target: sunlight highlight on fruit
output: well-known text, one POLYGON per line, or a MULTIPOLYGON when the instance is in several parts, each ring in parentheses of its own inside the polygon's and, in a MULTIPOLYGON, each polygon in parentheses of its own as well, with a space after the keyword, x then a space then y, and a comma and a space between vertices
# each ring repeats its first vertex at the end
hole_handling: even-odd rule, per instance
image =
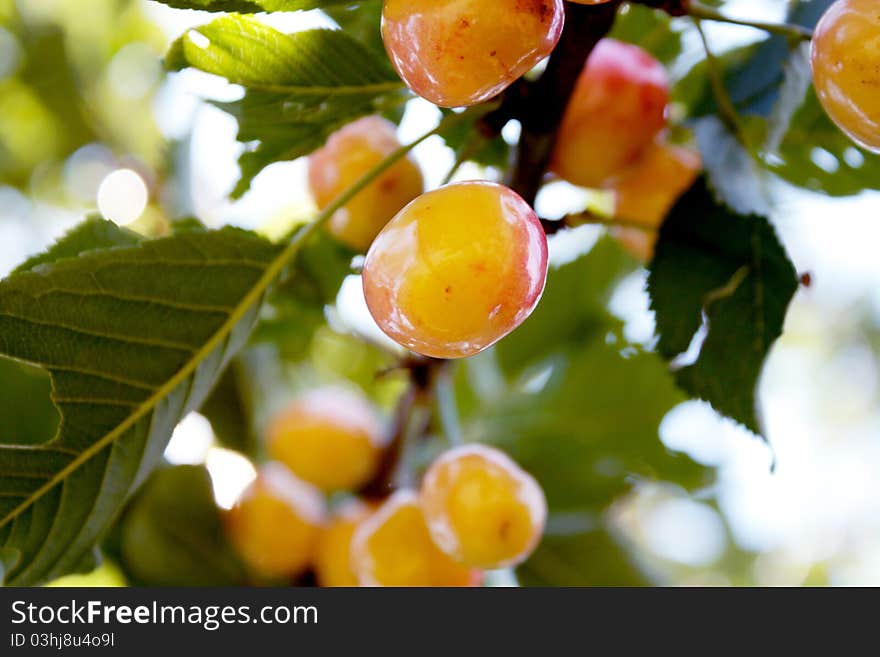
POLYGON ((386 49, 399 74, 411 89, 427 100, 444 107, 470 106, 492 98, 550 54, 561 36, 564 20, 563 0, 406 0, 385 0, 383 12, 382 33, 386 49))
MULTIPOLYGON (((400 147, 394 124, 378 116, 369 116, 349 124, 330 136, 325 146, 310 156, 308 174, 310 191, 319 209, 325 208, 373 168, 400 147)), ((390 219, 403 207, 423 191, 424 185, 421 172, 413 160, 408 157, 397 162, 332 216, 327 229, 343 243, 357 251, 366 251, 376 236, 390 219)))
POLYGON ((814 83, 818 97, 831 119, 856 143, 876 153, 880 153, 880 9, 876 0, 838 0, 827 11, 816 27, 812 47, 812 63, 814 83))
POLYGON ((440 358, 458 358, 477 354, 510 333, 530 315, 542 295, 547 275, 547 239, 535 212, 515 192, 501 185, 484 182, 469 182, 450 185, 421 196, 401 211, 379 235, 368 253, 362 276, 367 305, 380 328, 395 341, 420 354, 440 358))
POLYGON ((493 569, 516 565, 529 556, 540 540, 546 519, 547 507, 543 491, 535 480, 504 453, 494 448, 482 445, 469 445, 448 451, 434 462, 425 475, 420 492, 421 501, 431 534, 441 549, 457 560, 474 567, 493 569))

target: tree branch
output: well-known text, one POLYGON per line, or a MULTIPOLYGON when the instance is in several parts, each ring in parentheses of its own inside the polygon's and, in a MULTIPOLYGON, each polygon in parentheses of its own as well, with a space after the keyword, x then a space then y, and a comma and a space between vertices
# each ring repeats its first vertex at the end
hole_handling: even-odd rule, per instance
POLYGON ((687 14, 690 2, 690 0, 629 0, 634 3, 639 4, 664 11, 672 16, 683 16, 687 14))
POLYGON ((423 436, 427 430, 431 414, 418 412, 428 406, 435 384, 438 371, 444 366, 445 361, 417 357, 405 361, 402 365, 409 372, 410 380, 408 387, 399 399, 391 429, 391 438, 383 453, 383 457, 372 480, 358 492, 363 498, 382 500, 394 492, 407 443, 412 439, 423 436))
POLYGON ((499 112, 506 111, 522 123, 522 132, 508 186, 517 191, 530 205, 534 203, 556 142, 558 128, 586 61, 595 46, 611 29, 621 0, 612 0, 602 5, 585 5, 566 3, 566 23, 561 39, 550 58, 544 74, 534 83, 522 83, 512 87, 499 112))

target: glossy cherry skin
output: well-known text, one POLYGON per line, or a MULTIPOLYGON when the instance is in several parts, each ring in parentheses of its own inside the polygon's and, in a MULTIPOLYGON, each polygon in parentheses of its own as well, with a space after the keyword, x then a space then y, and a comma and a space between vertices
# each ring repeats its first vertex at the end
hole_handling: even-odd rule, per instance
POLYGON ((563 0, 386 0, 383 9, 382 33, 387 52, 399 74, 413 91, 431 102, 444 107, 470 106, 494 97, 550 54, 561 36, 564 20, 563 0))
POLYGON ((261 467, 256 478, 243 492, 226 517, 226 529, 231 542, 248 566, 261 576, 270 578, 293 577, 302 573, 308 566, 314 554, 325 512, 324 499, 315 488, 298 479, 281 464, 269 463, 261 467))
POLYGON ((666 124, 666 113, 670 95, 668 78, 663 65, 647 52, 637 46, 605 38, 597 45, 587 61, 561 123, 550 169, 562 178, 575 185, 591 188, 603 187, 637 163, 666 124))
MULTIPOLYGON (((309 157, 308 177, 310 190, 319 209, 324 209, 362 177, 400 147, 394 124, 378 116, 368 116, 345 126, 330 136, 325 145, 309 157)), ((405 205, 422 193, 424 186, 422 175, 418 165, 408 156, 397 162, 332 216, 328 224, 328 231, 344 244, 359 252, 365 252, 386 223, 405 205)))
POLYGON ((826 12, 816 27, 812 44, 812 62, 814 85, 819 99, 831 119, 856 143, 873 152, 880 153, 880 6, 876 0, 838 0, 826 12))
POLYGON ((297 476, 326 492, 355 489, 365 483, 375 471, 385 443, 383 428, 375 411, 365 397, 346 388, 329 386, 311 390, 301 395, 274 417, 267 430, 267 447, 271 457, 287 466, 297 476))
POLYGON ((352 562, 361 586, 425 586, 457 587, 475 586, 479 581, 479 572, 458 563, 441 550, 434 542, 427 527, 418 497, 413 491, 401 490, 385 501, 379 509, 356 529, 352 543, 352 562))
POLYGON ((474 567, 494 569, 517 565, 530 556, 540 540, 545 526, 547 507, 544 494, 537 481, 500 450, 483 445, 468 445, 453 449, 439 457, 426 472, 420 491, 421 501, 431 534, 438 546, 458 561, 474 567))
POLYGON ((368 252, 363 271, 363 288, 370 312, 382 330, 395 341, 415 352, 438 358, 459 358, 477 354, 510 333, 530 315, 540 299, 546 281, 548 256, 546 236, 534 211, 515 192, 503 186, 483 181, 452 184, 421 196, 401 211, 377 238, 368 252))

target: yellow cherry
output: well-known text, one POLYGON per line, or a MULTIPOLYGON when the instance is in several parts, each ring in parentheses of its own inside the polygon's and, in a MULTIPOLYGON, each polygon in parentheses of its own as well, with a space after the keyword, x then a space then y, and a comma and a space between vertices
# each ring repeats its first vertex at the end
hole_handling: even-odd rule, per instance
POLYGON ((816 27, 812 44, 812 64, 814 84, 819 99, 831 119, 856 143, 876 153, 880 153, 880 13, 877 0, 838 0, 826 12, 816 27))
POLYGON ((281 464, 269 462, 259 470, 257 477, 243 492, 226 517, 226 529, 231 542, 246 563, 259 574, 266 577, 293 577, 302 573, 308 566, 313 556, 325 511, 323 498, 317 489, 298 479, 281 464))
POLYGON ((352 559, 360 584, 365 586, 422 587, 452 587, 477 585, 480 573, 456 562, 437 547, 430 534, 417 495, 412 491, 399 491, 390 498, 367 520, 356 529, 352 544, 352 559))
POLYGON ((382 426, 372 406, 362 395, 340 387, 325 387, 310 391, 297 398, 271 421, 266 432, 268 450, 271 457, 287 466, 297 476, 327 492, 356 489, 368 481, 377 467, 385 441, 382 426))
POLYGON ((368 306, 379 327, 395 341, 418 353, 439 358, 462 358, 482 351, 514 330, 531 314, 542 294, 547 276, 547 241, 542 227, 533 210, 515 192, 503 186, 484 182, 469 182, 450 185, 422 195, 401 211, 386 227, 369 250, 363 270, 363 286, 368 306))
MULTIPOLYGON (((400 147, 394 124, 378 116, 369 116, 349 124, 330 136, 325 146, 310 156, 308 173, 310 190, 319 209, 324 209, 365 174, 400 147)), ((338 240, 357 251, 365 251, 388 221, 403 207, 422 192, 424 183, 420 169, 412 159, 407 157, 397 162, 340 209, 330 218, 328 229, 338 240)))
POLYGON ((382 34, 387 52, 399 74, 411 89, 427 100, 444 107, 470 106, 492 98, 550 54, 561 36, 564 19, 563 0, 396 0, 384 0, 382 34))
POLYGON ((433 538, 444 551, 457 560, 470 566, 491 569, 513 566, 525 560, 536 547, 543 533, 547 511, 546 502, 542 489, 535 480, 504 453, 494 448, 482 445, 469 445, 450 450, 435 461, 425 474, 420 493, 422 506, 433 538))
POLYGON ((326 526, 322 531, 317 547, 314 563, 314 568, 318 584, 324 587, 357 587, 359 583, 351 561, 351 548, 353 536, 358 526, 372 514, 374 507, 359 500, 351 500, 334 513, 326 526))

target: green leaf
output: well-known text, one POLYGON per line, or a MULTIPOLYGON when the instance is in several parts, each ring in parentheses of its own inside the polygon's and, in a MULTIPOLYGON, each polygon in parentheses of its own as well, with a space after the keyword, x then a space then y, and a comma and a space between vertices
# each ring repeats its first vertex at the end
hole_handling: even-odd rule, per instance
POLYGON ((69 232, 46 251, 27 260, 14 270, 13 274, 21 273, 34 270, 41 266, 49 265, 61 259, 72 258, 89 251, 114 247, 133 246, 143 240, 138 234, 119 227, 114 223, 103 219, 98 214, 90 217, 69 232))
POLYGON ((238 139, 247 146, 240 160, 242 177, 233 194, 238 197, 247 190, 254 175, 273 162, 296 159, 318 149, 334 131, 361 116, 380 112, 407 98, 405 88, 383 54, 378 54, 339 30, 313 30, 286 35, 245 16, 228 16, 186 33, 172 45, 166 59, 166 66, 173 70, 192 67, 221 76, 248 89, 240 101, 216 104, 234 116, 239 124, 238 139))
POLYGON ((777 101, 767 121, 767 133, 764 146, 770 170, 788 182, 807 189, 836 196, 852 195, 875 187, 880 174, 880 157, 856 146, 831 120, 819 102, 812 87, 812 70, 809 58, 809 44, 802 44, 793 51, 785 67, 785 76, 777 101))
MULTIPOLYGON (((486 166, 492 166, 503 169, 508 166, 510 159, 510 148, 501 136, 486 140, 478 131, 477 124, 478 120, 476 116, 473 120, 457 122, 444 131, 440 135, 455 153, 457 160, 474 162, 486 166)), ((442 109, 443 115, 449 115, 451 110, 442 109)))
POLYGON ((354 6, 327 7, 323 11, 329 16, 349 35, 361 42, 380 52, 385 52, 384 44, 381 33, 381 20, 384 0, 366 0, 354 6))
POLYGON ((355 4, 358 0, 154 0, 171 7, 182 9, 190 9, 217 12, 235 12, 244 14, 251 13, 306 10, 355 4))
POLYGON ((4 31, 4 49, 0 93, 0 183, 17 186, 26 194, 50 200, 55 204, 81 203, 77 197, 85 190, 64 186, 62 166, 65 159, 82 146, 99 142, 118 154, 125 154, 156 170, 161 164, 160 135, 153 120, 151 97, 156 85, 149 79, 142 80, 145 94, 134 97, 117 93, 107 72, 112 58, 128 45, 136 44, 137 52, 146 52, 164 41, 158 28, 146 19, 140 3, 134 0, 90 0, 88 16, 72 10, 68 2, 42 6, 38 19, 25 4, 1 0, 0 5, 0 22, 4 31))
POLYGON ((812 69, 810 59, 810 44, 802 43, 794 49, 784 67, 785 76, 781 85, 779 96, 768 118, 767 135, 764 146, 765 150, 774 153, 778 151, 783 139, 790 128, 793 118, 806 99, 806 95, 812 84, 812 69))
MULTIPOLYGON (((766 117, 770 115, 779 98, 786 71, 786 66, 792 54, 792 48, 798 44, 790 42, 784 35, 773 35, 753 46, 735 49, 724 58, 726 86, 732 100, 738 109, 747 113, 766 117)), ((798 0, 793 3, 785 21, 810 28, 814 27, 825 11, 835 0, 798 0)), ((698 110, 697 116, 718 112, 710 90, 707 85, 702 101, 697 104, 698 110)))
POLYGON ((880 157, 856 146, 830 119, 812 89, 807 92, 806 99, 794 116, 777 152, 778 159, 771 168, 773 172, 792 184, 814 191, 836 196, 845 196, 858 194, 865 190, 876 189, 880 174, 880 157), (823 155, 822 160, 816 157, 817 151, 823 155))
MULTIPOLYGON (((546 536, 530 559, 516 570, 520 583, 525 586, 571 586, 582 587, 605 586, 650 586, 653 582, 634 560, 620 540, 604 527, 603 521, 594 521, 591 529, 546 536)), ((567 521, 576 526, 579 518, 550 517, 551 526, 555 521, 567 521)))
POLYGON ((218 443, 225 447, 251 456, 256 454, 258 442, 253 426, 248 401, 251 393, 242 383, 242 366, 237 358, 231 362, 202 406, 198 411, 209 420, 218 443))
MULTIPOLYGON (((755 145, 763 144, 766 154, 761 165, 788 182, 806 189, 835 196, 853 195, 875 187, 880 173, 880 157, 856 146, 828 117, 811 87, 812 79, 807 44, 790 44, 782 35, 768 39, 755 46, 739 48, 724 54, 720 59, 727 73, 727 85, 735 105, 744 114, 755 145)), ((708 83, 706 62, 702 61, 675 87, 676 96, 690 107, 691 117, 704 117, 717 113, 717 106, 708 83)), ((812 28, 833 0, 811 0, 793 3, 788 21, 812 28)), ((720 179, 736 185, 738 174, 722 171, 720 176, 712 176, 715 187, 720 179)), ((709 138, 703 155, 713 155, 717 149, 709 138)))
MULTIPOLYGON (((739 141, 717 117, 710 116, 701 119, 694 124, 694 133, 697 140, 707 178, 720 199, 726 204, 740 214, 755 214, 769 215, 772 204, 771 179, 762 162, 739 141)), ((751 141, 755 139, 755 134, 753 129, 745 135, 751 141)))
POLYGON ((664 363, 658 356, 627 345, 607 345, 604 340, 592 339, 582 347, 546 360, 541 374, 550 376, 542 390, 533 393, 528 387, 513 386, 498 397, 480 397, 479 406, 466 419, 464 429, 469 440, 492 443, 504 449, 538 479, 545 491, 552 511, 599 513, 633 485, 633 476, 676 483, 689 489, 707 483, 706 472, 686 457, 669 453, 659 439, 659 426, 668 411, 685 400, 664 363))
POLYGON ((119 524, 115 548, 118 563, 133 584, 148 586, 233 586, 245 584, 247 573, 226 538, 219 509, 215 504, 210 476, 203 466, 177 466, 162 468, 153 473, 126 510, 119 524))
POLYGON ((499 363, 507 376, 517 375, 535 362, 578 346, 605 339, 606 333, 619 329, 619 321, 610 316, 607 310, 607 303, 616 283, 638 266, 635 260, 623 251, 614 240, 606 237, 599 241, 588 255, 550 272, 549 282, 538 308, 524 324, 500 344, 497 350, 499 363))
POLYGON ((50 400, 51 386, 48 375, 42 370, 0 357, 0 387, 3 391, 0 401, 0 416, 3 420, 0 444, 38 444, 46 441, 54 435, 57 429, 59 418, 58 412, 50 400))
POLYGON ((326 324, 325 307, 334 303, 345 277, 352 273, 351 262, 355 254, 350 249, 334 240, 325 230, 312 237, 302 250, 296 262, 291 276, 276 288, 268 300, 270 311, 265 314, 254 335, 254 341, 274 343, 285 358, 292 361, 300 359, 306 352, 317 329, 326 324))
POLYGON ((666 358, 673 359, 687 351, 702 322, 703 312, 708 320, 708 333, 696 361, 676 371, 676 380, 686 392, 707 401, 719 412, 741 423, 756 434, 761 434, 756 407, 756 387, 767 354, 782 330, 788 306, 798 286, 796 272, 769 222, 763 216, 739 215, 716 201, 704 181, 699 181, 677 204, 661 229, 655 256, 650 268, 649 287, 659 335, 658 351, 666 358))
MULTIPOLYGON (((77 567, 115 517, 128 495, 141 483, 159 461, 176 422, 201 405, 230 358, 244 345, 258 316, 266 291, 296 252, 298 241, 283 250, 245 231, 226 229, 212 232, 191 232, 128 246, 83 251, 82 231, 75 231, 70 239, 77 247, 55 246, 54 254, 81 251, 80 256, 43 262, 34 270, 15 273, 0 283, 0 354, 47 369, 53 380, 52 398, 62 417, 58 433, 48 444, 0 446, 0 545, 4 555, 16 557, 5 564, 7 584, 28 585, 60 576, 77 567)), ((104 223, 110 242, 124 241, 121 230, 117 235, 104 223)))
POLYGON ((665 64, 672 64, 682 52, 681 33, 673 29, 672 21, 668 13, 637 4, 628 4, 619 13, 616 19, 610 36, 619 40, 636 44, 649 52, 660 61, 665 64))

